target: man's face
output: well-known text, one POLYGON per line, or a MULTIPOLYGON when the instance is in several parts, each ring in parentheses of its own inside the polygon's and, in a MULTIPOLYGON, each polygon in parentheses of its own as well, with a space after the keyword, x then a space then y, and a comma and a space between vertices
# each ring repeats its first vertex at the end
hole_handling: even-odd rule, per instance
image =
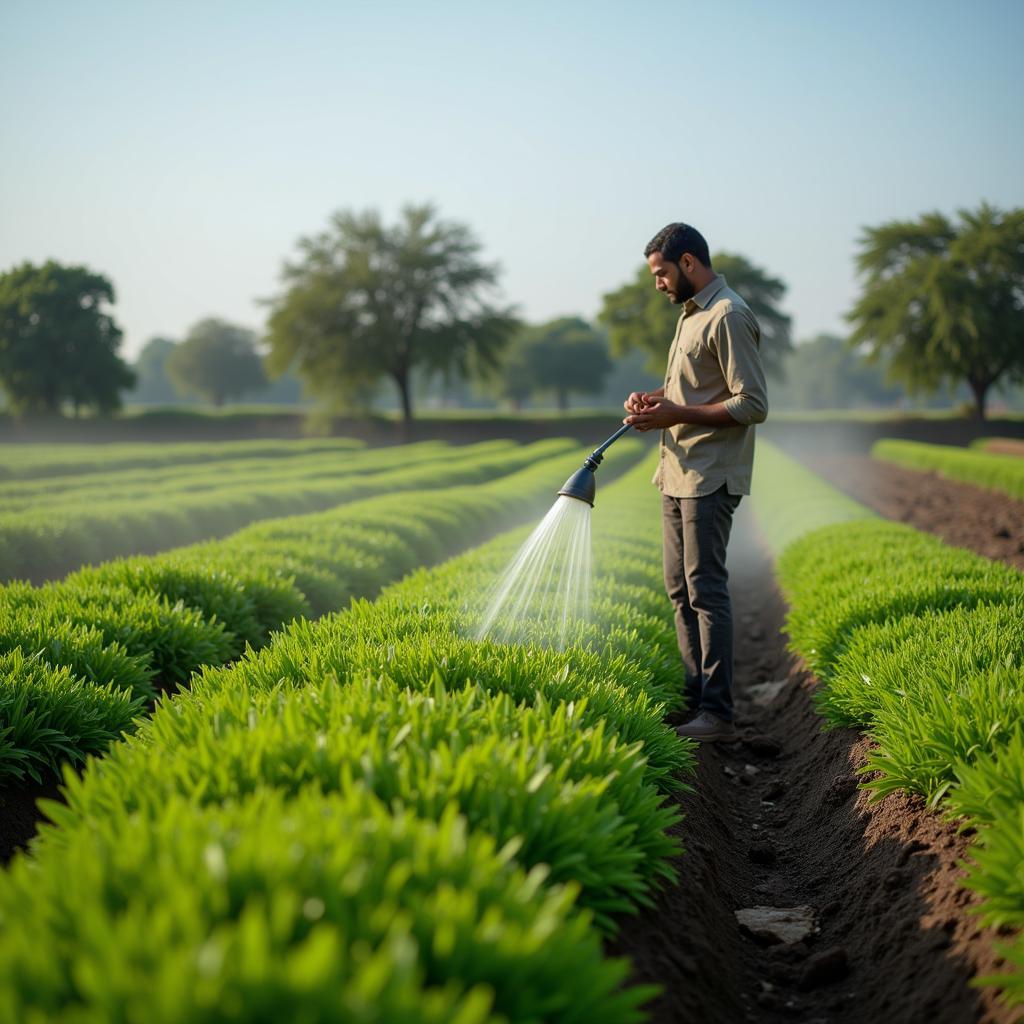
POLYGON ((663 260, 661 252, 653 252, 648 258, 648 265, 654 278, 657 290, 666 294, 673 304, 681 304, 696 294, 696 290, 685 272, 684 265, 688 259, 693 260, 688 254, 684 254, 679 262, 673 263, 663 260))

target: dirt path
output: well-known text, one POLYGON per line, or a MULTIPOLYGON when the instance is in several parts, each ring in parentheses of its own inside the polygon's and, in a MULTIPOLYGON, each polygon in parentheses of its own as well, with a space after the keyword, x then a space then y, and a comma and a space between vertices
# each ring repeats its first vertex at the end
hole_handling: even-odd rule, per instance
POLYGON ((869 806, 855 776, 870 743, 853 730, 822 731, 811 701, 815 683, 785 650, 784 605, 774 584, 770 559, 754 546, 750 508, 738 517, 730 558, 737 631, 737 722, 745 739, 736 745, 702 747, 694 791, 681 800, 686 817, 679 830, 689 852, 679 861, 681 884, 662 894, 654 910, 623 921, 621 936, 609 949, 635 958, 638 980, 662 984, 666 993, 652 1005, 657 1024, 682 1021, 835 1024, 875 1021, 885 1024, 1007 1024, 1018 1017, 998 1005, 992 992, 969 988, 970 977, 997 969, 989 935, 981 935, 967 909, 974 898, 957 884, 963 873, 956 865, 970 842, 924 809, 920 800, 896 796, 869 806), (811 907, 816 931, 799 942, 767 944, 739 926, 734 911, 757 907, 811 907), (759 685, 782 682, 776 697, 759 685))
POLYGON ((1024 502, 1001 493, 946 479, 933 472, 914 471, 865 456, 852 455, 804 456, 803 462, 838 488, 887 517, 935 534, 950 544, 971 549, 986 557, 1002 561, 1019 569, 1024 569, 1024 502))

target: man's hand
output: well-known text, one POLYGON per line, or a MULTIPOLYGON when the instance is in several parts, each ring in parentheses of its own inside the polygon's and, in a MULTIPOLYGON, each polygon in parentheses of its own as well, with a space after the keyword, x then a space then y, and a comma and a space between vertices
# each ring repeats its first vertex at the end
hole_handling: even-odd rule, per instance
POLYGON ((632 392, 624 403, 624 407, 628 413, 639 413, 648 408, 653 401, 663 396, 665 388, 661 387, 651 392, 632 392))
POLYGON ((650 395, 645 392, 632 392, 624 402, 624 407, 627 413, 640 413, 649 403, 650 395))
POLYGON ((683 422, 683 407, 658 394, 634 393, 625 404, 630 414, 623 419, 624 423, 633 425, 636 430, 643 432, 654 429, 664 429, 683 422), (635 396, 645 400, 631 409, 629 405, 635 396))
POLYGON ((678 404, 666 399, 661 393, 640 394, 634 393, 645 401, 632 411, 628 403, 633 399, 633 394, 625 404, 630 414, 624 418, 623 422, 634 426, 636 430, 642 432, 654 429, 663 429, 680 424, 695 424, 716 427, 735 427, 738 422, 732 415, 724 402, 691 406, 678 404))

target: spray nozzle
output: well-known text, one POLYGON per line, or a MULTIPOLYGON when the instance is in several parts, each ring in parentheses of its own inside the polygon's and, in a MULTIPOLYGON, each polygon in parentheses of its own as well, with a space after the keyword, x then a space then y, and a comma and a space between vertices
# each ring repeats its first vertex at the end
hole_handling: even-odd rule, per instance
POLYGON ((585 460, 582 468, 576 471, 566 482, 558 492, 559 495, 575 498, 594 506, 596 491, 596 483, 595 472, 603 459, 603 455, 609 446, 631 428, 631 424, 625 424, 590 454, 585 460))

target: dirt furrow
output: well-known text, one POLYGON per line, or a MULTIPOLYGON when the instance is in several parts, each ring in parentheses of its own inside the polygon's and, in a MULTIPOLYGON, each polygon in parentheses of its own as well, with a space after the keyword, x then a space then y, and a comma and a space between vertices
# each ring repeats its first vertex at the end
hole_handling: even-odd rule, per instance
POLYGON ((739 744, 703 746, 693 791, 680 800, 686 817, 679 830, 688 851, 679 861, 680 885, 662 893, 653 910, 622 921, 622 933, 608 950, 634 958, 637 980, 663 985, 665 992, 651 1007, 657 1024, 683 1021, 842 1024, 871 1020, 893 1024, 1007 1024, 1019 1017, 998 1004, 994 991, 971 988, 972 977, 999 970, 990 934, 982 934, 968 911, 976 899, 959 885, 970 841, 925 808, 919 799, 896 795, 871 805, 857 783, 870 741, 853 730, 824 730, 812 703, 816 683, 785 648, 784 604, 774 583, 771 560, 756 544, 748 502, 737 518, 730 560, 735 619, 739 744), (812 930, 798 941, 778 942, 761 933, 764 926, 743 927, 735 912, 756 908, 789 909, 797 926, 805 919, 812 930))

